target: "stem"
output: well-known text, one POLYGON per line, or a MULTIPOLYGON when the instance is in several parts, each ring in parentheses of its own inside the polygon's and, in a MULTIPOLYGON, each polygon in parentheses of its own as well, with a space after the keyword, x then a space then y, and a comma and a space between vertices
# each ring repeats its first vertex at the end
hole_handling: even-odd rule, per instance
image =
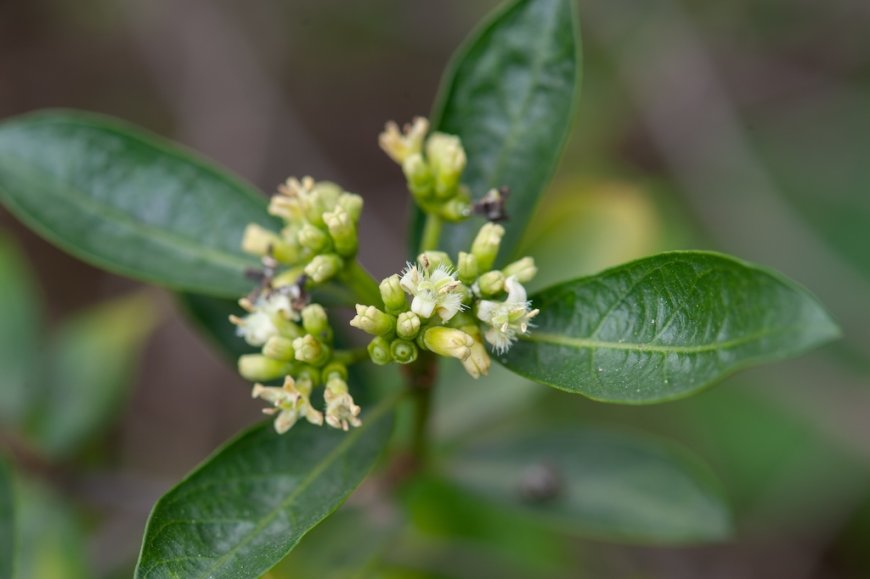
POLYGON ((354 259, 339 276, 340 280, 352 291, 356 299, 361 303, 369 305, 375 305, 381 303, 380 291, 378 282, 354 259))
POLYGON ((333 360, 347 366, 367 360, 369 357, 367 348, 363 347, 346 350, 336 350, 333 354, 333 360))
POLYGON ((443 223, 442 219, 437 215, 428 212, 425 222, 421 240, 420 251, 422 252, 436 250, 438 246, 443 223))
POLYGON ((428 439, 427 435, 430 411, 431 412, 433 387, 436 381, 437 373, 436 357, 431 353, 423 351, 413 364, 404 367, 406 371, 406 383, 414 399, 415 407, 414 426, 412 444, 411 448, 416 462, 420 464, 425 463, 428 453, 428 439))

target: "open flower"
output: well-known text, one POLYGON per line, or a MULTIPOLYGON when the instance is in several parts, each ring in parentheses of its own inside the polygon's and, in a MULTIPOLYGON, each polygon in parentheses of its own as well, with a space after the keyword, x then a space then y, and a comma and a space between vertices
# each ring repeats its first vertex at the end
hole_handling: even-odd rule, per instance
POLYGON ((428 319, 436 312, 442 321, 448 321, 458 312, 462 309, 462 302, 464 295, 462 291, 462 284, 455 277, 449 266, 443 264, 432 270, 428 268, 420 268, 409 263, 402 276, 400 283, 401 287, 413 297, 410 310, 422 318, 428 319))
POLYGON ((276 416, 274 423, 275 430, 281 435, 288 430, 296 423, 298 419, 303 417, 313 424, 319 425, 323 424, 323 414, 311 407, 309 398, 312 386, 310 380, 301 380, 297 383, 292 377, 287 376, 282 387, 267 387, 260 384, 255 384, 252 391, 252 398, 260 398, 271 403, 273 407, 264 409, 263 413, 276 416))
POLYGON ((356 405, 348 390, 346 382, 338 376, 332 376, 328 381, 324 391, 324 400, 326 404, 326 421, 329 426, 347 431, 350 426, 359 427, 362 423, 358 417, 361 411, 360 407, 356 405))
POLYGON ((409 156, 421 153, 423 141, 429 129, 429 124, 427 119, 420 117, 416 117, 411 124, 406 124, 401 132, 396 122, 387 122, 385 129, 379 136, 379 143, 382 149, 395 161, 401 165, 409 156))
POLYGON ((508 294, 507 299, 503 302, 487 300, 480 300, 477 309, 477 318, 489 325, 485 331, 484 336, 499 355, 506 352, 516 340, 518 335, 527 333, 530 322, 540 311, 535 309, 531 311, 525 288, 517 280, 515 276, 511 276, 506 279, 504 284, 508 294))

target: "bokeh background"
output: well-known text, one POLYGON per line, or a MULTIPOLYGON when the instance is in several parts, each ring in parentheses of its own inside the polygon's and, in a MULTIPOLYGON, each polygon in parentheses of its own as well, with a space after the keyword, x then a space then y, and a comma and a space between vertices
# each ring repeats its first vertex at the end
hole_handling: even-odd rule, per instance
MULTIPOLYGON (((478 389, 480 416, 445 410, 435 426, 447 438, 475 423, 493 429, 528 420, 608 422, 666 435, 701 454, 719 475, 737 515, 737 536, 727 544, 680 548, 617 546, 517 528, 512 535, 448 492, 449 515, 418 507, 402 532, 407 549, 389 548, 384 557, 411 577, 590 577, 829 578, 870 576, 870 123, 870 3, 853 0, 708 0, 580 0, 585 75, 572 140, 525 242, 542 267, 538 287, 665 249, 694 248, 722 250, 781 270, 816 293, 844 329, 845 339, 802 358, 741 374, 694 398, 654 407, 620 408, 572 398, 502 376, 478 389)), ((375 142, 384 121, 428 113, 447 58, 482 16, 498 4, 492 0, 261 0, 256 2, 144 0, 0 0, 0 119, 45 107, 79 108, 122 117, 201 152, 269 192, 290 174, 334 180, 366 197, 361 261, 379 277, 398 270, 404 262, 404 224, 408 210, 402 177, 375 142)), ((21 376, 0 367, 0 381, 23 380, 72 408, 87 405, 87 396, 68 397, 75 379, 87 382, 87 362, 98 360, 118 366, 107 380, 126 383, 101 431, 82 432, 77 447, 51 433, 64 411, 27 427, 33 438, 12 433, 13 401, 0 395, 0 443, 28 481, 28 563, 21 577, 129 577, 149 510, 155 499, 224 440, 260 417, 246 383, 188 324, 171 295, 94 269, 58 251, 1 210, 0 296, 16 304, 0 332, 16 343, 28 336, 45 344, 38 356, 67 351, 68 360, 50 377, 21 376), (63 342, 94 344, 80 353, 63 342)), ((14 369, 17 352, 8 344, 0 362, 14 369)), ((279 576, 307 576, 301 561, 279 576)))

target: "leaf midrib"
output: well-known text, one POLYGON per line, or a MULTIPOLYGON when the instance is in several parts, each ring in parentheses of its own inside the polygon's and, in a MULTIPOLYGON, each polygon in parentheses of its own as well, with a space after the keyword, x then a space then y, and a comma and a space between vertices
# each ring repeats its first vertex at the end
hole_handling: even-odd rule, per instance
POLYGON ((735 348, 765 337, 804 328, 804 326, 795 325, 778 328, 768 328, 730 340, 694 345, 661 345, 649 343, 627 342, 616 342, 561 335, 536 331, 531 334, 519 337, 524 341, 554 345, 559 345, 591 350, 606 349, 629 351, 659 353, 696 354, 735 348))

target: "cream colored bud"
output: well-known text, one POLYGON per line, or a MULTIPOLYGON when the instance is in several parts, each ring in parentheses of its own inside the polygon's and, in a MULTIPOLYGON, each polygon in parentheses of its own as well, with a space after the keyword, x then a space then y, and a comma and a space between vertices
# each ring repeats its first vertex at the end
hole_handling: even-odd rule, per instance
POLYGON ((304 307, 301 312, 302 322, 304 328, 306 332, 319 338, 327 340, 331 339, 332 329, 329 323, 326 311, 320 304, 313 303, 304 307))
POLYGON ((238 369, 241 376, 252 382, 269 381, 282 377, 289 373, 292 368, 291 364, 259 354, 248 354, 240 357, 238 361, 238 369))
POLYGON ((447 253, 442 251, 427 251, 420 254, 417 259, 418 265, 419 263, 425 270, 430 272, 442 267, 445 271, 452 272, 453 268, 453 263, 447 253))
POLYGON ((476 286, 477 290, 482 297, 490 297, 503 292, 506 278, 504 274, 501 271, 495 270, 487 272, 479 277, 476 286))
POLYGON ((337 253, 345 257, 350 257, 356 254, 357 248, 357 232, 355 223, 349 213, 342 206, 336 206, 334 210, 323 214, 323 218, 334 244, 337 253))
POLYGON ((293 263, 299 259, 299 252, 296 246, 275 233, 256 224, 249 224, 246 228, 243 236, 242 245, 242 250, 247 253, 258 256, 270 256, 282 263, 287 264, 293 263))
POLYGON ((326 232, 310 223, 306 223, 297 234, 298 243, 315 254, 327 249, 330 243, 330 239, 326 232))
POLYGON ((342 207, 351 217, 355 224, 358 222, 360 218, 364 203, 363 198, 359 195, 347 192, 344 192, 338 197, 337 206, 342 207))
POLYGON ((522 283, 526 283, 530 281, 534 278, 538 271, 533 258, 531 257, 525 257, 506 266, 502 271, 505 277, 515 277, 518 282, 522 283))
POLYGON ((320 366, 327 362, 330 356, 329 348, 323 344, 312 335, 308 334, 304 336, 293 340, 293 346, 296 360, 310 364, 314 366, 320 366))
POLYGON ((293 347, 293 340, 283 336, 273 336, 263 345, 262 353, 266 356, 273 359, 284 361, 292 361, 295 357, 293 347))
POLYGON ((463 366, 469 375, 476 379, 483 375, 487 375, 491 365, 491 359, 486 350, 483 344, 479 339, 475 339, 474 343, 471 347, 471 353, 466 359, 462 361, 463 366))
POLYGON ((389 314, 384 313, 374 306, 365 306, 357 303, 356 308, 357 315, 350 320, 350 325, 366 332, 372 335, 379 336, 388 334, 394 331, 396 324, 396 318, 389 314))
POLYGON ((422 335, 422 342, 425 348, 439 355, 453 357, 462 360, 467 359, 471 354, 471 348, 474 343, 474 339, 468 334, 458 329, 440 326, 426 329, 422 335))
POLYGON ((407 305, 406 296, 400 284, 400 277, 396 274, 384 279, 379 286, 381 297, 386 309, 390 313, 397 313, 406 309, 407 305))
POLYGON ((435 181, 435 196, 441 199, 448 199, 455 194, 463 171, 466 165, 466 156, 459 137, 436 132, 427 139, 426 146, 426 158, 431 168, 435 181))
POLYGON ((343 265, 343 261, 338 255, 332 254, 322 254, 314 257, 305 268, 305 272, 311 279, 315 283, 319 284, 327 281, 339 273, 343 265))
POLYGON ((479 269, 477 260, 472 254, 464 252, 459 252, 458 260, 457 275, 458 279, 467 285, 471 285, 476 280, 479 275, 479 269))
POLYGON ((399 337, 407 340, 411 340, 417 337, 420 330, 421 324, 419 316, 412 312, 404 312, 398 315, 396 326, 396 332, 399 337))

